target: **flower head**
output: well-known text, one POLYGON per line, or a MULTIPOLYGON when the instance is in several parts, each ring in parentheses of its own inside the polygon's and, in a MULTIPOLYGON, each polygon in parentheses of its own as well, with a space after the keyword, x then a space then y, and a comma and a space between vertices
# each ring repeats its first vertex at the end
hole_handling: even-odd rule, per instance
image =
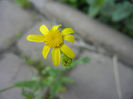
POLYGON ((64 40, 69 41, 73 43, 75 38, 74 37, 73 35, 70 35, 70 33, 74 33, 73 29, 71 28, 64 28, 61 32, 58 28, 63 25, 56 25, 51 28, 53 29, 48 30, 48 28, 44 25, 43 24, 40 28, 40 32, 44 35, 31 34, 27 36, 27 40, 29 41, 36 42, 44 42, 45 45, 44 46, 42 52, 43 57, 46 59, 48 54, 50 50, 51 47, 52 49, 52 57, 53 63, 56 67, 57 66, 60 64, 61 50, 67 57, 72 58, 76 57, 75 56, 74 52, 65 44, 64 45, 64 40))

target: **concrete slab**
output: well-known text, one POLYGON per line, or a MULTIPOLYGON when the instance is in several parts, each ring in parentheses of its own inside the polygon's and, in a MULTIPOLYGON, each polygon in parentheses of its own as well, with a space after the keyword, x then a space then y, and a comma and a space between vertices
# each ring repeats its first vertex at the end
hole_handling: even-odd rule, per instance
POLYGON ((28 28, 31 27, 33 20, 33 18, 30 12, 23 9, 16 4, 6 0, 2 0, 0 3, 0 50, 1 50, 7 47, 8 46, 8 42, 12 42, 9 40, 15 36, 16 36, 17 33, 21 33, 21 31, 23 31, 28 28))
MULTIPOLYGON (((114 77, 114 72, 112 59, 106 56, 104 56, 100 54, 85 51, 82 55, 82 57, 87 56, 91 58, 91 61, 88 63, 84 65, 80 65, 75 69, 71 72, 70 76, 75 80, 75 84, 68 86, 68 89, 66 93, 63 93, 65 94, 61 96, 61 99, 118 99, 118 95, 116 89, 116 83, 114 77)), ((133 79, 132 74, 133 76, 133 70, 120 63, 119 62, 118 67, 120 78, 120 83, 122 95, 122 99, 132 99, 133 97, 133 86, 132 88, 133 79)))
MULTIPOLYGON (((17 55, 11 54, 6 54, 2 60, 0 60, 0 89, 2 89, 12 86, 14 82, 19 81, 23 81, 28 80, 34 75, 35 71, 34 69, 29 66, 26 65, 23 60, 16 56, 17 55)), ((1 93, 0 94, 0 99, 21 99, 25 98, 21 96, 21 90, 18 88, 14 88, 16 89, 12 89, 8 91, 1 93)))

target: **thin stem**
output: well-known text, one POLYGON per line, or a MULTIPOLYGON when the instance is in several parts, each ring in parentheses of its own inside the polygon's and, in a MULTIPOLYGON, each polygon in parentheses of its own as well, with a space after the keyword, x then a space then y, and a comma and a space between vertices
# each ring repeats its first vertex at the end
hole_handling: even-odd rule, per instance
POLYGON ((0 94, 1 93, 11 89, 16 87, 17 86, 13 86, 0 90, 0 94))

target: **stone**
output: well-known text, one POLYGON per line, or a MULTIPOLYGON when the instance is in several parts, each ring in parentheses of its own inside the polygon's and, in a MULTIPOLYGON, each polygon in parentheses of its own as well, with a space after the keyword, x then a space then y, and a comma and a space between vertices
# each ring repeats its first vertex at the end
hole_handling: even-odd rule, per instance
MULTIPOLYGON (((29 34, 41 34, 39 30, 40 26, 43 24, 45 24, 49 29, 54 25, 55 25, 59 24, 54 21, 50 21, 44 18, 41 22, 39 22, 31 29, 19 40, 17 45, 18 47, 24 55, 25 55, 32 58, 32 59, 41 61, 45 63, 46 64, 52 65, 52 61, 51 52, 49 52, 48 57, 48 59, 44 60, 43 56, 42 55, 42 49, 44 45, 44 43, 40 43, 32 42, 27 41, 26 38, 29 34)), ((68 42, 64 42, 73 49, 76 54, 79 54, 79 49, 76 47, 71 45, 74 45, 68 42)))
POLYGON ((8 43, 11 43, 12 38, 14 38, 18 32, 19 33, 20 33, 24 31, 28 28, 31 27, 33 20, 33 15, 32 17, 31 12, 27 11, 20 7, 16 4, 10 1, 5 0, 1 0, 3 1, 0 1, 0 32, 1 30, 0 37, 0 50, 5 49, 8 45, 8 43))
MULTIPOLYGON (((116 83, 115 79, 114 74, 113 62, 111 58, 97 53, 86 51, 84 51, 81 57, 85 57, 86 56, 90 57, 91 61, 83 65, 78 65, 72 72, 71 70, 70 77, 73 78, 75 81, 75 83, 70 86, 69 84, 67 91, 62 95, 61 94, 61 99, 63 98, 64 99, 118 99, 118 97, 116 87, 117 86, 116 83)), ((132 99, 133 97, 132 92, 133 94, 133 86, 132 88, 133 79, 132 74, 133 76, 133 70, 125 65, 119 62, 118 66, 118 70, 120 79, 120 88, 121 86, 122 99, 132 99)))
MULTIPOLYGON (((0 60, 0 90, 8 87, 12 86, 14 82, 21 81, 29 80, 35 73, 35 72, 34 68, 31 67, 25 64, 25 62, 17 56, 11 53, 7 53, 9 54, 5 54, 4 58, 0 60)), ((23 99, 25 98, 21 96, 21 89, 19 88, 14 88, 2 93, 0 93, 0 99, 23 99)))

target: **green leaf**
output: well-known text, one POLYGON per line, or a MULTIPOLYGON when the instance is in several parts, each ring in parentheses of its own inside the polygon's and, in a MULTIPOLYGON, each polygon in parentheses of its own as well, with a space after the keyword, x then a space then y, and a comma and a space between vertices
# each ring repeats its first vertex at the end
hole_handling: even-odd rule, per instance
POLYGON ((60 84, 56 82, 54 83, 50 86, 50 93, 51 99, 53 99, 53 98, 58 92, 60 85, 60 84))
POLYGON ((90 59, 87 57, 85 57, 74 61, 72 64, 72 65, 83 64, 87 63, 90 59))
POLYGON ((15 0, 15 2, 21 6, 28 8, 31 6, 30 2, 27 0, 15 0))
POLYGON ((59 80, 63 83, 74 83, 74 80, 72 78, 68 77, 63 77, 59 80))
POLYGON ((25 99, 34 99, 34 93, 26 90, 25 88, 22 88, 21 93, 24 97, 25 95, 25 99))
POLYGON ((88 0, 88 2, 90 5, 89 12, 89 16, 93 17, 97 15, 102 7, 103 5, 107 0, 88 0))
POLYGON ((119 4, 116 6, 116 7, 112 17, 112 20, 116 22, 116 21, 120 21, 126 18, 132 13, 133 9, 132 3, 131 5, 129 2, 124 2, 119 4))
POLYGON ((23 87, 32 88, 36 85, 36 81, 21 81, 23 82, 18 82, 14 83, 14 86, 19 87, 23 87))
POLYGON ((125 22, 126 27, 129 27, 127 28, 133 30, 133 17, 126 19, 125 22))
POLYGON ((58 75, 60 72, 61 71, 57 68, 47 67, 49 68, 44 68, 46 69, 42 70, 42 73, 43 75, 48 74, 52 76, 58 75))
POLYGON ((110 21, 112 17, 112 13, 114 13, 115 9, 115 5, 116 5, 114 1, 115 0, 109 0, 104 4, 103 5, 103 6, 100 11, 100 18, 102 18, 105 20, 109 20, 110 18, 110 21), (105 17, 103 17, 103 16, 104 16, 105 17))
POLYGON ((48 73, 51 69, 52 68, 48 67, 44 69, 43 69, 41 73, 44 75, 48 73))
POLYGON ((91 17, 95 17, 98 13, 100 9, 100 6, 90 6, 89 11, 89 16, 91 17))
POLYGON ((76 4, 77 0, 70 0, 70 3, 75 4, 76 4))

